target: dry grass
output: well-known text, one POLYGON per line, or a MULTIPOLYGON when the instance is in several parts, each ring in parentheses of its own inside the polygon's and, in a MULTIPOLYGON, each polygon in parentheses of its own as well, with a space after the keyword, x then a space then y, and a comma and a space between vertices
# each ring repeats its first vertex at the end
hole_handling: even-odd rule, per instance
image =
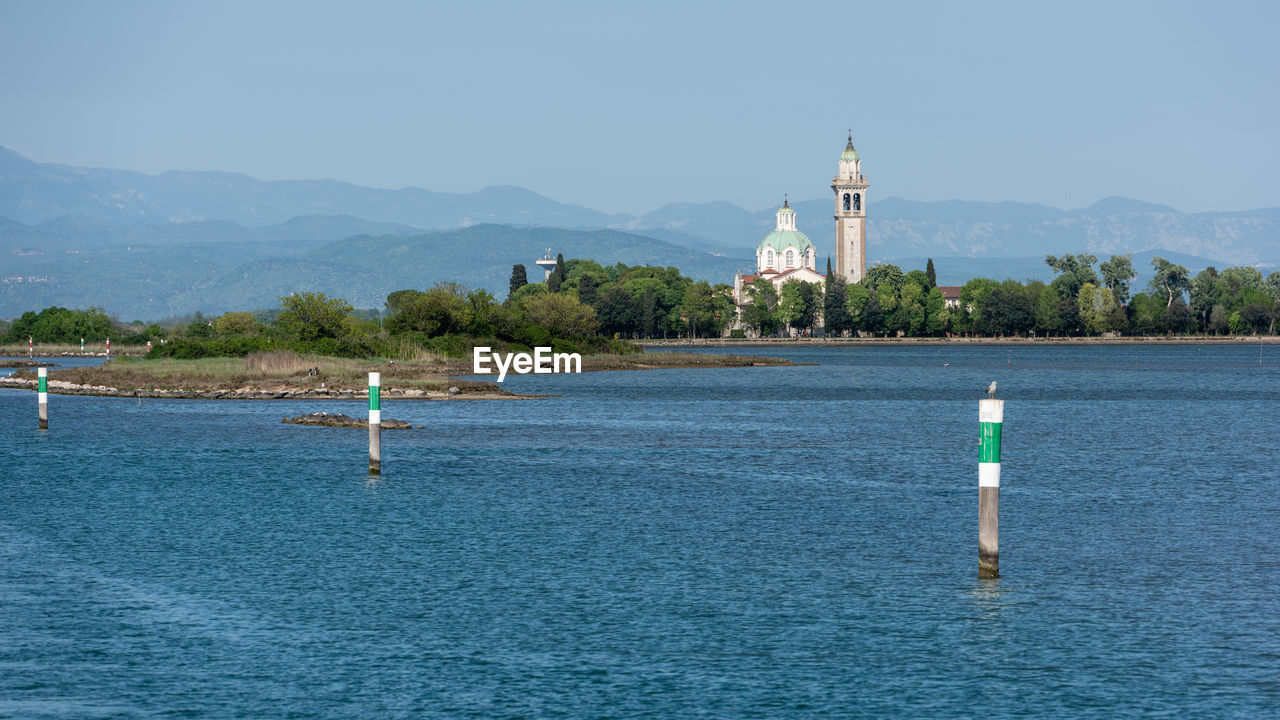
POLYGON ((275 351, 248 354, 242 360, 245 369, 251 373, 259 373, 272 376, 284 376, 305 373, 315 366, 310 360, 290 351, 275 351))
MULTIPOLYGON (((33 348, 36 356, 47 355, 77 354, 81 353, 79 344, 36 343, 33 348)), ((0 345, 0 356, 15 357, 28 355, 28 344, 24 343, 0 345)), ((117 344, 112 347, 112 354, 146 354, 145 346, 122 346, 117 344)), ((105 347, 103 343, 87 343, 84 350, 85 354, 105 352, 105 347)))
MULTIPOLYGON (((375 370, 382 374, 384 387, 443 391, 454 385, 466 392, 500 391, 499 387, 491 383, 477 383, 450 377, 444 372, 445 368, 433 358, 412 362, 395 361, 391 362, 297 354, 289 351, 252 354, 244 358, 207 358, 188 360, 165 358, 152 360, 122 357, 95 367, 58 368, 50 371, 50 378, 86 385, 126 388, 196 391, 237 389, 274 390, 306 390, 322 388, 330 390, 363 390, 367 388, 368 373, 375 370), (307 373, 311 368, 319 368, 318 376, 307 373)), ((34 371, 19 371, 17 377, 34 376, 34 371)))

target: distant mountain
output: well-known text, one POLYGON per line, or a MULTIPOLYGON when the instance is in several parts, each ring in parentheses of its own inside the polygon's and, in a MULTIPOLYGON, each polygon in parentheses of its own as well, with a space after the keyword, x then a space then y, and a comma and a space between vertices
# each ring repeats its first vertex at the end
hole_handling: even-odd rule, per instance
MULTIPOLYGON (((611 214, 553 200, 517 187, 493 187, 467 194, 439 193, 417 188, 375 189, 332 180, 262 181, 235 173, 170 171, 158 175, 40 163, 0 146, 0 317, 49 304, 106 306, 128 317, 152 317, 272 304, 280 290, 322 289, 366 305, 380 300, 383 290, 427 286, 442 278, 503 292, 511 263, 531 263, 544 249, 611 262, 670 264, 695 277, 728 283, 736 270, 753 268, 754 247, 774 227, 776 206, 750 211, 727 202, 670 204, 643 215, 611 214)), ((1195 271, 1206 265, 1252 264, 1266 269, 1280 264, 1280 208, 1233 212, 1183 213, 1166 206, 1111 196, 1083 209, 1065 210, 1032 203, 922 202, 874 197, 869 204, 869 257, 874 262, 892 258, 908 269, 933 256, 944 282, 957 284, 974 276, 1048 279, 1043 255, 1090 252, 1104 259, 1112 253, 1135 253, 1135 267, 1146 273, 1148 255, 1157 252, 1195 271)), ((819 268, 833 249, 833 200, 829 197, 793 203, 799 226, 817 245, 819 268)))
POLYGON ((624 218, 570 204, 560 203, 521 188, 502 185, 464 194, 441 193, 415 188, 393 190, 369 188, 332 180, 264 181, 236 173, 170 171, 155 175, 126 171, 38 163, 0 146, 0 215, 31 225, 67 215, 78 215, 131 226, 141 222, 172 223, 219 219, 254 227, 282 223, 302 215, 347 215, 379 222, 397 223, 424 228, 453 228, 485 223, 571 227, 603 227, 624 218))
MULTIPOLYGON (((5 261, 0 276, 0 318, 52 305, 74 307, 101 306, 125 319, 153 319, 199 311, 211 313, 276 306, 278 297, 296 291, 321 291, 364 307, 380 306, 389 292, 407 288, 427 288, 439 281, 454 281, 505 297, 512 264, 526 264, 531 280, 539 277, 534 261, 550 246, 568 257, 588 257, 604 263, 674 265, 687 275, 716 282, 730 282, 735 271, 751 266, 751 257, 720 257, 650 238, 611 230, 578 231, 549 228, 523 228, 484 224, 458 230, 411 234, 358 235, 331 241, 326 236, 338 231, 324 219, 314 218, 256 229, 215 221, 171 225, 141 224, 114 234, 102 232, 103 243, 71 245, 72 240, 43 229, 0 219, 0 252, 5 261)), ((354 218, 339 218, 336 225, 358 227, 354 218)))
MULTIPOLYGON (((1102 256, 1165 249, 1235 264, 1280 265, 1280 208, 1233 212, 1182 213, 1169 207, 1122 198, 1106 198, 1087 208, 1070 211, 1029 203, 985 203, 961 201, 918 202, 892 197, 868 205, 868 253, 872 260, 910 256, 997 258, 1088 252, 1102 256)), ((725 203, 671 205, 618 225, 632 232, 662 236, 690 247, 710 251, 744 247, 751 248, 774 227, 776 207, 750 212, 725 203)), ((832 253, 834 239, 833 201, 822 199, 791 203, 797 214, 797 226, 815 242, 821 254, 832 253)))

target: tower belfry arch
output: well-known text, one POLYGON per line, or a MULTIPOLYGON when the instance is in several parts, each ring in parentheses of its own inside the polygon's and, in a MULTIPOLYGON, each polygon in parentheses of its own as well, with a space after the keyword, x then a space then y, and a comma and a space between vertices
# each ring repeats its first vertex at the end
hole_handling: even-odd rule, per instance
POLYGON ((856 283, 866 275, 866 194, 869 183, 861 171, 859 155, 853 145, 850 128, 846 147, 840 158, 837 172, 831 186, 835 196, 835 270, 851 283, 856 283))

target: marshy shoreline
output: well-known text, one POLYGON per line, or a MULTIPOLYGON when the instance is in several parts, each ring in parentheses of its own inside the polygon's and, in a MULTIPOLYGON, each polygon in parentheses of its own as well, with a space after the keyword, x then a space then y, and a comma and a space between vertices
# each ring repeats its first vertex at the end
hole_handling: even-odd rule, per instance
MULTIPOLYGON (((272 352, 237 358, 209 358, 187 360, 117 357, 100 365, 63 368, 50 367, 47 391, 53 394, 135 398, 231 400, 356 399, 368 398, 368 372, 382 373, 382 397, 413 400, 494 400, 535 399, 553 396, 512 393, 494 382, 479 382, 458 377, 473 374, 469 361, 454 359, 396 362, 392 361, 296 355, 290 352, 272 352)), ((583 356, 582 372, 633 370, 779 366, 794 365, 786 359, 735 355, 671 353, 583 356)), ((27 361, 12 376, 0 378, 0 388, 36 389, 35 362, 27 361)))

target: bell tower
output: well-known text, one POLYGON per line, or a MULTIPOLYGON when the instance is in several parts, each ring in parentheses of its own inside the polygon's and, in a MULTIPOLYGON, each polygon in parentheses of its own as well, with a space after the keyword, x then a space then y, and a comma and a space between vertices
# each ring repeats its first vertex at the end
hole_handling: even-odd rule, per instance
POLYGON ((860 170, 860 158, 852 143, 850 130, 846 147, 840 158, 837 174, 833 180, 832 189, 835 194, 835 272, 839 273, 850 283, 856 283, 866 275, 866 191, 870 184, 860 170))

